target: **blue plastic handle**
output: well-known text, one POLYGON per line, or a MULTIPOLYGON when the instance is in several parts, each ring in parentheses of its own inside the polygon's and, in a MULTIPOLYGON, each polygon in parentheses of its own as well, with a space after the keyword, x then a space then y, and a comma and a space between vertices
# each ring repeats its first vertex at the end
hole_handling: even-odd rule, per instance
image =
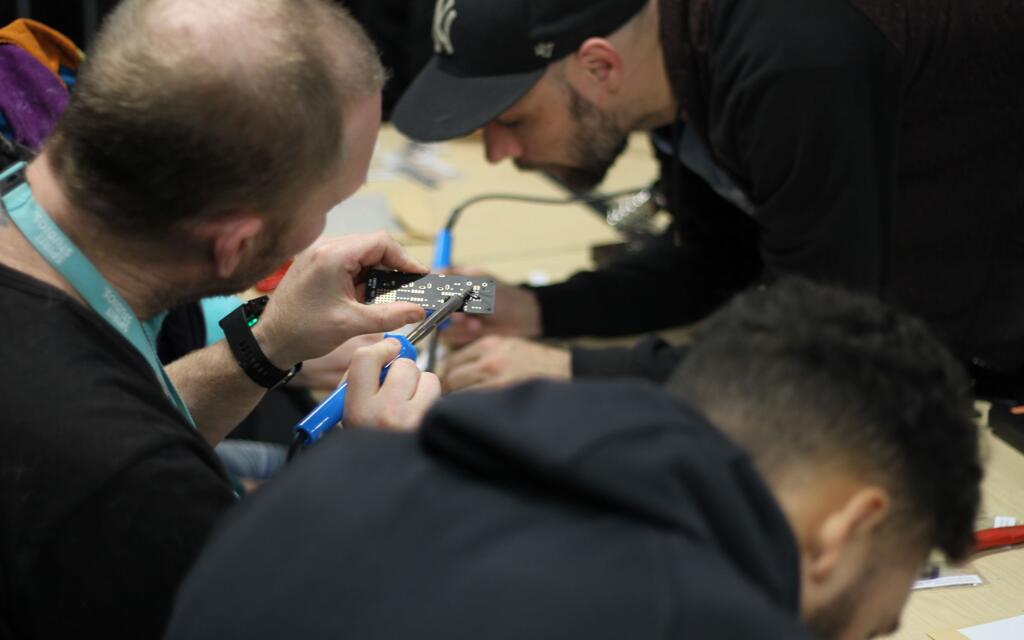
MULTIPOLYGON (((303 434, 305 445, 308 446, 315 443, 331 428, 343 420, 348 383, 343 383, 301 421, 294 428, 294 432, 303 434)), ((415 361, 418 354, 416 348, 405 336, 396 334, 385 334, 385 339, 394 339, 400 342, 402 346, 398 355, 395 359, 406 358, 415 361)), ((380 380, 382 384, 394 360, 393 360, 382 369, 380 380)))
POLYGON ((436 235, 435 239, 433 269, 435 271, 439 271, 451 268, 452 236, 450 230, 446 229, 441 229, 436 235))

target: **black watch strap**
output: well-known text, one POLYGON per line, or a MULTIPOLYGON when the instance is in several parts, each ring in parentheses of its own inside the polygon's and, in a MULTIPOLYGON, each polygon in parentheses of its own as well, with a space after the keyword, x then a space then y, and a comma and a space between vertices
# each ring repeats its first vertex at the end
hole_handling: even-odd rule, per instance
POLYGON ((257 384, 268 389, 273 389, 286 383, 301 370, 302 363, 297 364, 289 370, 282 370, 276 366, 266 357, 252 333, 252 327, 256 325, 268 301, 268 296, 262 296, 244 303, 220 320, 219 324, 223 330, 230 349, 242 370, 257 384))

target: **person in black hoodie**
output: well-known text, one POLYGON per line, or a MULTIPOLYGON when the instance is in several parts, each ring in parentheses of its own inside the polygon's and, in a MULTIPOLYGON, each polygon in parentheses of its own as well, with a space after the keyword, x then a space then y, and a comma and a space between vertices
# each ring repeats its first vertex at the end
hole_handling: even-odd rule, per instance
MULTIPOLYGON (((521 168, 546 170, 581 190, 598 184, 630 131, 652 131, 663 161, 661 177, 675 224, 652 248, 609 268, 579 273, 567 281, 533 289, 503 288, 496 316, 467 321, 477 329, 447 334, 460 343, 481 334, 551 338, 627 335, 693 323, 749 284, 783 274, 798 274, 877 295, 924 318, 948 341, 960 358, 1017 383, 1016 398, 1024 396, 1024 262, 1018 222, 1024 210, 1024 109, 1024 38, 1024 3, 989 0, 967 2, 864 0, 458 0, 438 3, 435 56, 397 105, 392 121, 406 134, 421 140, 451 139, 482 127, 488 160, 513 159, 521 168), (652 301, 642 312, 607 301, 625 298, 652 301)), ((509 339, 492 339, 453 358, 446 383, 451 388, 498 383, 526 376, 634 375, 664 381, 679 357, 662 342, 646 340, 636 350, 552 349, 509 339)))
POLYGON ((961 559, 972 545, 981 474, 977 436, 962 371, 922 324, 864 298, 795 280, 740 296, 707 325, 666 389, 640 381, 534 382, 502 391, 454 395, 435 405, 415 435, 349 430, 332 437, 232 514, 200 558, 178 595, 167 638, 515 638, 868 638, 894 629, 914 578, 932 548, 961 559))

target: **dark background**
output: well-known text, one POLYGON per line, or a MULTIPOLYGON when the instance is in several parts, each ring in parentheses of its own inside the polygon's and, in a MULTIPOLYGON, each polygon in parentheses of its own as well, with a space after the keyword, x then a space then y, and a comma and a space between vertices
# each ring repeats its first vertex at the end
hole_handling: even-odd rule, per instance
POLYGON ((103 15, 116 5, 117 0, 0 0, 0 23, 6 24, 18 17, 27 17, 37 20, 55 28, 71 38, 80 48, 85 48, 103 15))
MULTIPOLYGON (((367 30, 380 49, 385 65, 392 71, 392 78, 384 92, 385 114, 389 113, 398 97, 432 53, 430 29, 434 0, 341 0, 367 30)), ((117 4, 117 0, 0 0, 0 26, 20 17, 32 18, 55 28, 74 40, 79 47, 87 50, 93 35, 105 15, 117 4)))

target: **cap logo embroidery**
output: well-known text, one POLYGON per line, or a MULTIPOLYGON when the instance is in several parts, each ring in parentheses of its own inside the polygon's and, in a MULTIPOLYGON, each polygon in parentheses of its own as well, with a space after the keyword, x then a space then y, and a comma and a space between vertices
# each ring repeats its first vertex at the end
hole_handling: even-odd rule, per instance
POLYGON ((437 0, 435 7, 433 23, 433 31, 434 49, 435 53, 444 53, 449 55, 453 55, 454 51, 451 40, 451 30, 453 22, 457 16, 455 8, 455 0, 437 0))
POLYGON ((537 57, 548 59, 552 58, 554 50, 554 42, 542 42, 536 44, 534 48, 534 52, 537 57))

